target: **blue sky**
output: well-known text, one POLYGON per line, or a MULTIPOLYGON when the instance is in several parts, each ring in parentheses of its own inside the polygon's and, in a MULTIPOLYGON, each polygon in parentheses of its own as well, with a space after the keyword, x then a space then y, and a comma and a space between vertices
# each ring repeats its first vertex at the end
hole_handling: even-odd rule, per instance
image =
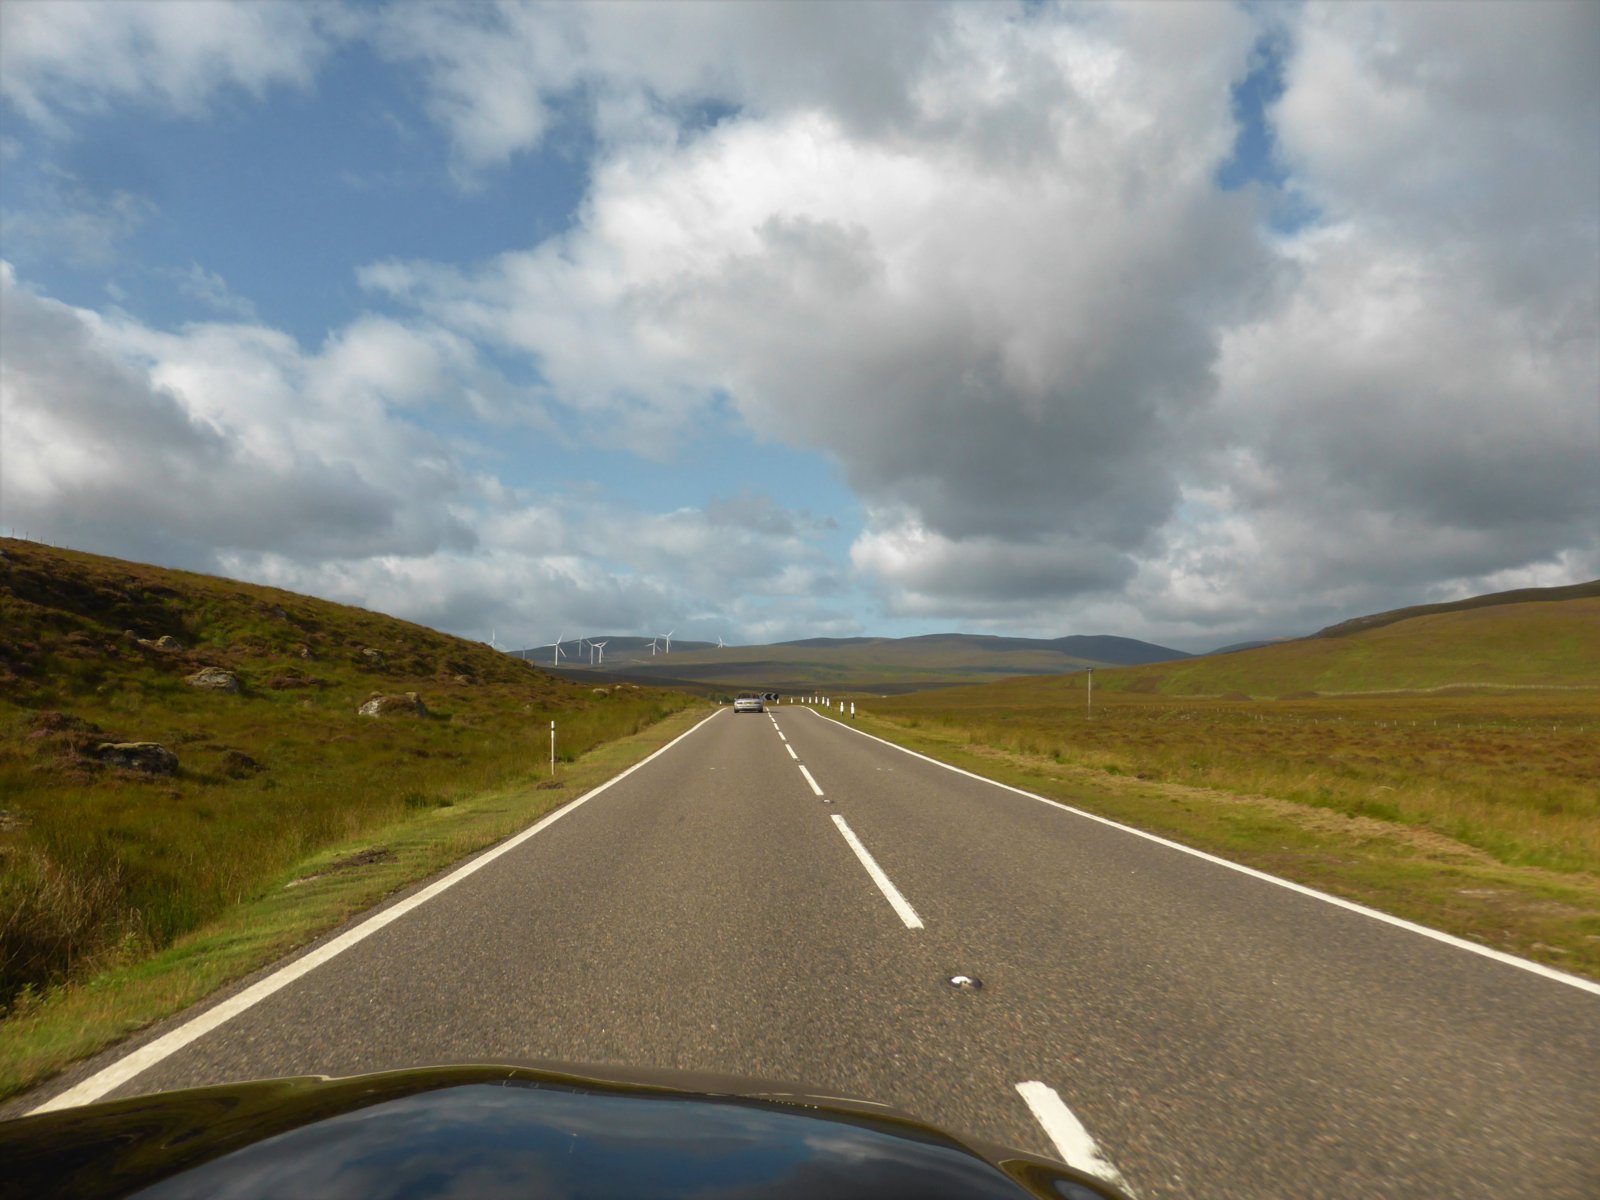
POLYGON ((259 5, 11 2, 0 19, 0 256, 7 262, 0 524, 81 548, 257 579, 393 612, 472 637, 523 626, 543 641, 574 627, 746 640, 873 632, 1117 633, 1197 650, 1405 603, 1597 575, 1596 188, 1593 6, 1248 5, 259 5), (1486 113, 1479 90, 1510 87, 1515 98, 1486 113))

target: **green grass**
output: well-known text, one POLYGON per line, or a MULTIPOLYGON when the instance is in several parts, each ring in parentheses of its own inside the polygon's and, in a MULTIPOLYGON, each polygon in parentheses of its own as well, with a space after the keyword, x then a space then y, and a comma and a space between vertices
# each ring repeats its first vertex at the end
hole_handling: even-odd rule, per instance
POLYGON ((222 913, 257 900, 280 874, 309 855, 398 822, 419 822, 547 767, 549 722, 558 722, 558 759, 568 765, 599 746, 634 734, 697 702, 685 695, 626 686, 602 690, 567 682, 482 646, 377 614, 271 589, 6 540, 0 566, 0 954, 0 1009, 96 974, 106 964, 153 956, 222 913), (159 777, 101 764, 94 749, 105 741, 156 741, 178 754, 178 773, 159 777), (418 692, 429 715, 364 718, 355 710, 373 692, 418 692), (231 670, 244 685, 238 696, 198 691, 183 680, 205 665, 231 670), (163 650, 139 643, 175 636, 185 649, 163 650))

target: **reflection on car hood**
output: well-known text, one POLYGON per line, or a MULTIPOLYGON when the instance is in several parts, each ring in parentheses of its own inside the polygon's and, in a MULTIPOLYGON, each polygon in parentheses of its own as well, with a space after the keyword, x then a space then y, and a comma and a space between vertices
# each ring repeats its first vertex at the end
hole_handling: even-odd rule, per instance
POLYGON ((683 1198, 769 1200, 823 1196, 828 1200, 1055 1197, 1059 1200, 1114 1200, 1119 1194, 1098 1180, 1026 1154, 961 1140, 881 1106, 667 1072, 593 1073, 510 1066, 462 1066, 403 1071, 341 1079, 297 1078, 165 1093, 18 1120, 0 1125, 0 1160, 9 1164, 3 1185, 21 1195, 188 1197, 354 1197, 683 1198))

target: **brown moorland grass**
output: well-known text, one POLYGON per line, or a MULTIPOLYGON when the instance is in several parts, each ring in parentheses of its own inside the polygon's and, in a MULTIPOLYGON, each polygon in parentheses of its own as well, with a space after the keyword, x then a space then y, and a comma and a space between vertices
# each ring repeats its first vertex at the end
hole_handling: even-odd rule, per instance
POLYGON ((564 681, 491 649, 388 617, 287 592, 4 539, 0 546, 0 1010, 93 974, 106 964, 153 954, 230 908, 250 901, 294 863, 319 850, 397 821, 413 820, 546 768, 550 720, 558 723, 558 758, 567 764, 597 746, 633 734, 696 702, 684 695, 628 686, 599 689, 564 681), (96 752, 104 742, 157 741, 177 755, 177 772, 159 775, 108 764, 96 752), (359 716, 356 709, 373 693, 418 693, 427 715, 359 716), (237 695, 198 690, 184 680, 206 666, 231 671, 242 684, 237 695))

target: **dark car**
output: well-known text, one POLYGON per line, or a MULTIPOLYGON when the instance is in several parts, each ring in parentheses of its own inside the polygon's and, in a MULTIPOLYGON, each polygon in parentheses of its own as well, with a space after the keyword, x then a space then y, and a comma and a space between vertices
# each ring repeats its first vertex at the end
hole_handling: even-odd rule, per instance
POLYGON ((782 1086, 661 1072, 607 1073, 500 1065, 441 1067, 344 1078, 293 1078, 157 1094, 0 1123, 0 1152, 7 1195, 94 1198, 137 1194, 156 1200, 237 1198, 531 1197, 571 1199, 717 1197, 731 1200, 825 1197, 829 1200, 1118 1200, 1122 1193, 1091 1177, 1029 1154, 959 1139, 882 1105, 814 1096, 782 1086))

